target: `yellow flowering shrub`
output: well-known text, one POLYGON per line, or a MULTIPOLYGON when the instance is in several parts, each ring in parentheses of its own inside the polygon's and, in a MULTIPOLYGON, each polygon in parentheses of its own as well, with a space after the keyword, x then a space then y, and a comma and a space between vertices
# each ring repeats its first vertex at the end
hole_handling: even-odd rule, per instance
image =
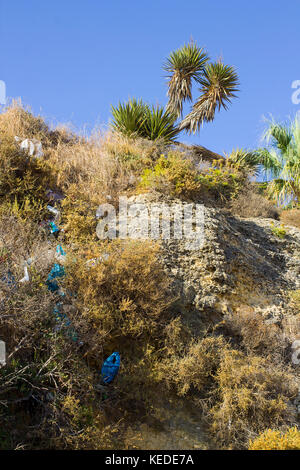
POLYGON ((265 431, 261 434, 254 440, 250 441, 249 450, 300 450, 300 431, 295 427, 290 428, 284 433, 278 430, 272 430, 270 429, 265 431))

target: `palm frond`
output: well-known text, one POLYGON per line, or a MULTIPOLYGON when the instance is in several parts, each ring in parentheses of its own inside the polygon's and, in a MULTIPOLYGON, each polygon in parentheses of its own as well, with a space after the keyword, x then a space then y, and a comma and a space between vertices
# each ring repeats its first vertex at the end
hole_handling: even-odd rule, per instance
POLYGON ((293 194, 293 187, 290 181, 282 178, 276 178, 269 182, 267 188, 267 193, 269 197, 273 200, 277 201, 280 205, 284 205, 285 203, 291 199, 291 194, 293 194))
POLYGON ((298 117, 288 125, 286 124, 277 123, 273 120, 270 121, 269 126, 264 135, 268 147, 257 150, 262 167, 271 180, 268 185, 268 193, 281 204, 285 204, 290 201, 300 201, 300 122, 298 117))
POLYGON ((214 119, 216 109, 220 110, 223 107, 226 111, 231 100, 231 98, 236 97, 235 92, 238 91, 238 76, 233 66, 225 65, 221 62, 216 62, 207 65, 199 82, 202 86, 200 90, 201 94, 197 101, 194 105, 192 110, 180 124, 179 127, 182 131, 184 129, 191 133, 195 133, 201 126, 204 122, 209 122, 214 119))
POLYGON ((258 161, 267 175, 270 175, 274 177, 279 177, 279 176, 282 171, 283 165, 282 167, 282 162, 278 155, 274 149, 259 148, 256 151, 258 161))
POLYGON ((167 94, 169 98, 167 110, 178 118, 182 113, 183 102, 187 100, 192 101, 192 79, 199 83, 206 64, 209 59, 206 52, 201 48, 198 47, 196 43, 190 41, 190 43, 172 52, 164 64, 164 70, 168 72, 168 90, 167 94))
POLYGON ((265 139, 267 143, 272 145, 272 146, 281 150, 282 151, 286 151, 291 142, 292 138, 292 134, 291 130, 287 125, 275 123, 274 121, 271 121, 269 126, 264 134, 263 138, 265 139))

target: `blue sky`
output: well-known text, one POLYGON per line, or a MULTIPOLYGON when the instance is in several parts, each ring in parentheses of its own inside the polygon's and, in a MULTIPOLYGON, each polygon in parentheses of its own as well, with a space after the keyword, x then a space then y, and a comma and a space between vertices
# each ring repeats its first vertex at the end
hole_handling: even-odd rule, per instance
MULTIPOLYGON (((35 113, 41 113, 51 122, 72 122, 75 126, 91 128, 95 124, 107 124, 110 117, 110 105, 126 99, 130 96, 142 97, 148 102, 166 104, 166 83, 162 66, 167 55, 192 37, 200 45, 206 48, 213 60, 221 56, 224 62, 236 66, 240 79, 240 92, 228 111, 221 111, 213 122, 204 126, 200 133, 192 137, 182 134, 181 141, 200 144, 221 153, 238 146, 252 148, 257 146, 264 126, 263 116, 272 113, 275 118, 282 120, 295 114, 300 108, 291 101, 292 90, 291 85, 294 80, 300 80, 300 64, 299 59, 300 41, 299 30, 300 0, 254 0, 247 2, 239 0, 217 0, 210 2, 199 0, 148 0, 107 1, 97 0, 0 0, 0 49, 1 56, 0 79, 6 81, 8 97, 21 97, 24 103, 30 105, 35 113)), ((196 98, 197 86, 193 91, 196 98)))

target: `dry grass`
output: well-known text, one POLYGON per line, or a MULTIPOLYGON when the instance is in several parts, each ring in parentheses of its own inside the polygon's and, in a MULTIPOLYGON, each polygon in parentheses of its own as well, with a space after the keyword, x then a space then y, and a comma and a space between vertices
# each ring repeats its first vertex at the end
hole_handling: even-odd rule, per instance
POLYGON ((287 225, 290 225, 296 227, 300 229, 300 209, 289 209, 287 210, 282 210, 280 214, 280 221, 287 225))
POLYGON ((297 396, 296 382, 289 368, 276 366, 267 359, 256 356, 248 356, 238 351, 226 350, 223 356, 216 377, 216 388, 214 392, 214 396, 217 402, 208 412, 211 420, 211 428, 217 442, 230 448, 242 448, 249 439, 268 428, 277 428, 294 423, 295 416, 289 405, 289 401, 297 396))
POLYGON ((282 362, 285 358, 286 351, 289 344, 288 337, 277 324, 266 324, 261 314, 254 312, 251 307, 243 307, 226 317, 224 324, 228 334, 231 338, 235 338, 236 343, 240 345, 247 354, 257 354, 266 357, 272 357, 272 362, 282 362))
POLYGON ((72 145, 67 145, 63 142, 59 142, 56 148, 51 152, 50 159, 58 169, 58 176, 57 183, 63 190, 67 190, 72 184, 76 184, 80 188, 84 188, 86 193, 90 194, 92 198, 97 197, 100 202, 109 194, 114 200, 119 193, 132 186, 135 180, 133 173, 123 162, 105 149, 107 140, 112 140, 109 134, 105 137, 98 133, 72 145))
POLYGON ((201 340, 193 340, 189 345, 186 351, 183 355, 173 355, 167 358, 159 364, 157 372, 158 378, 162 380, 167 384, 168 388, 175 388, 179 396, 185 396, 188 392, 196 391, 203 395, 212 385, 213 376, 218 368, 220 363, 220 357, 227 346, 223 337, 208 337, 201 340))
POLYGON ((230 208, 233 215, 245 218, 260 217, 277 219, 279 218, 279 214, 278 210, 274 204, 256 191, 255 187, 248 184, 238 195, 232 202, 230 208))
POLYGON ((114 240, 114 241, 101 247, 97 243, 82 250, 82 255, 77 253, 75 263, 71 263, 68 267, 68 288, 77 293, 76 306, 91 325, 97 337, 107 338, 102 345, 98 340, 93 342, 88 354, 96 359, 104 348, 108 353, 118 346, 124 355, 129 344, 133 345, 136 341, 136 354, 138 349, 138 343, 146 338, 150 341, 159 337, 162 333, 161 328, 167 322, 168 316, 166 312, 173 298, 168 299, 168 280, 157 258, 159 248, 156 244, 114 240), (86 263, 90 259, 98 259, 94 266, 90 266, 86 263))

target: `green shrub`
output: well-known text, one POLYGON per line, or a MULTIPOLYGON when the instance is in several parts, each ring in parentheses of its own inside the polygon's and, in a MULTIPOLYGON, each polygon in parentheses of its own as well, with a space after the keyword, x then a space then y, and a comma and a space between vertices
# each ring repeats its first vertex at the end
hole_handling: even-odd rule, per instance
POLYGON ((286 229, 285 229, 283 224, 282 224, 278 227, 273 223, 272 222, 272 226, 271 230, 273 234, 277 237, 281 239, 284 239, 286 235, 286 229))
POLYGON ((261 434, 254 440, 250 441, 249 450, 300 450, 300 431, 295 427, 291 427, 286 432, 282 432, 278 430, 272 430, 270 429, 265 431, 261 434))
POLYGON ((234 173, 230 169, 210 168, 206 171, 201 173, 197 171, 192 161, 184 158, 178 153, 170 152, 167 156, 162 156, 158 159, 156 164, 153 169, 145 169, 141 177, 141 187, 170 193, 171 195, 193 200, 206 197, 214 200, 225 201, 233 197, 238 193, 243 179, 238 173, 234 173))

